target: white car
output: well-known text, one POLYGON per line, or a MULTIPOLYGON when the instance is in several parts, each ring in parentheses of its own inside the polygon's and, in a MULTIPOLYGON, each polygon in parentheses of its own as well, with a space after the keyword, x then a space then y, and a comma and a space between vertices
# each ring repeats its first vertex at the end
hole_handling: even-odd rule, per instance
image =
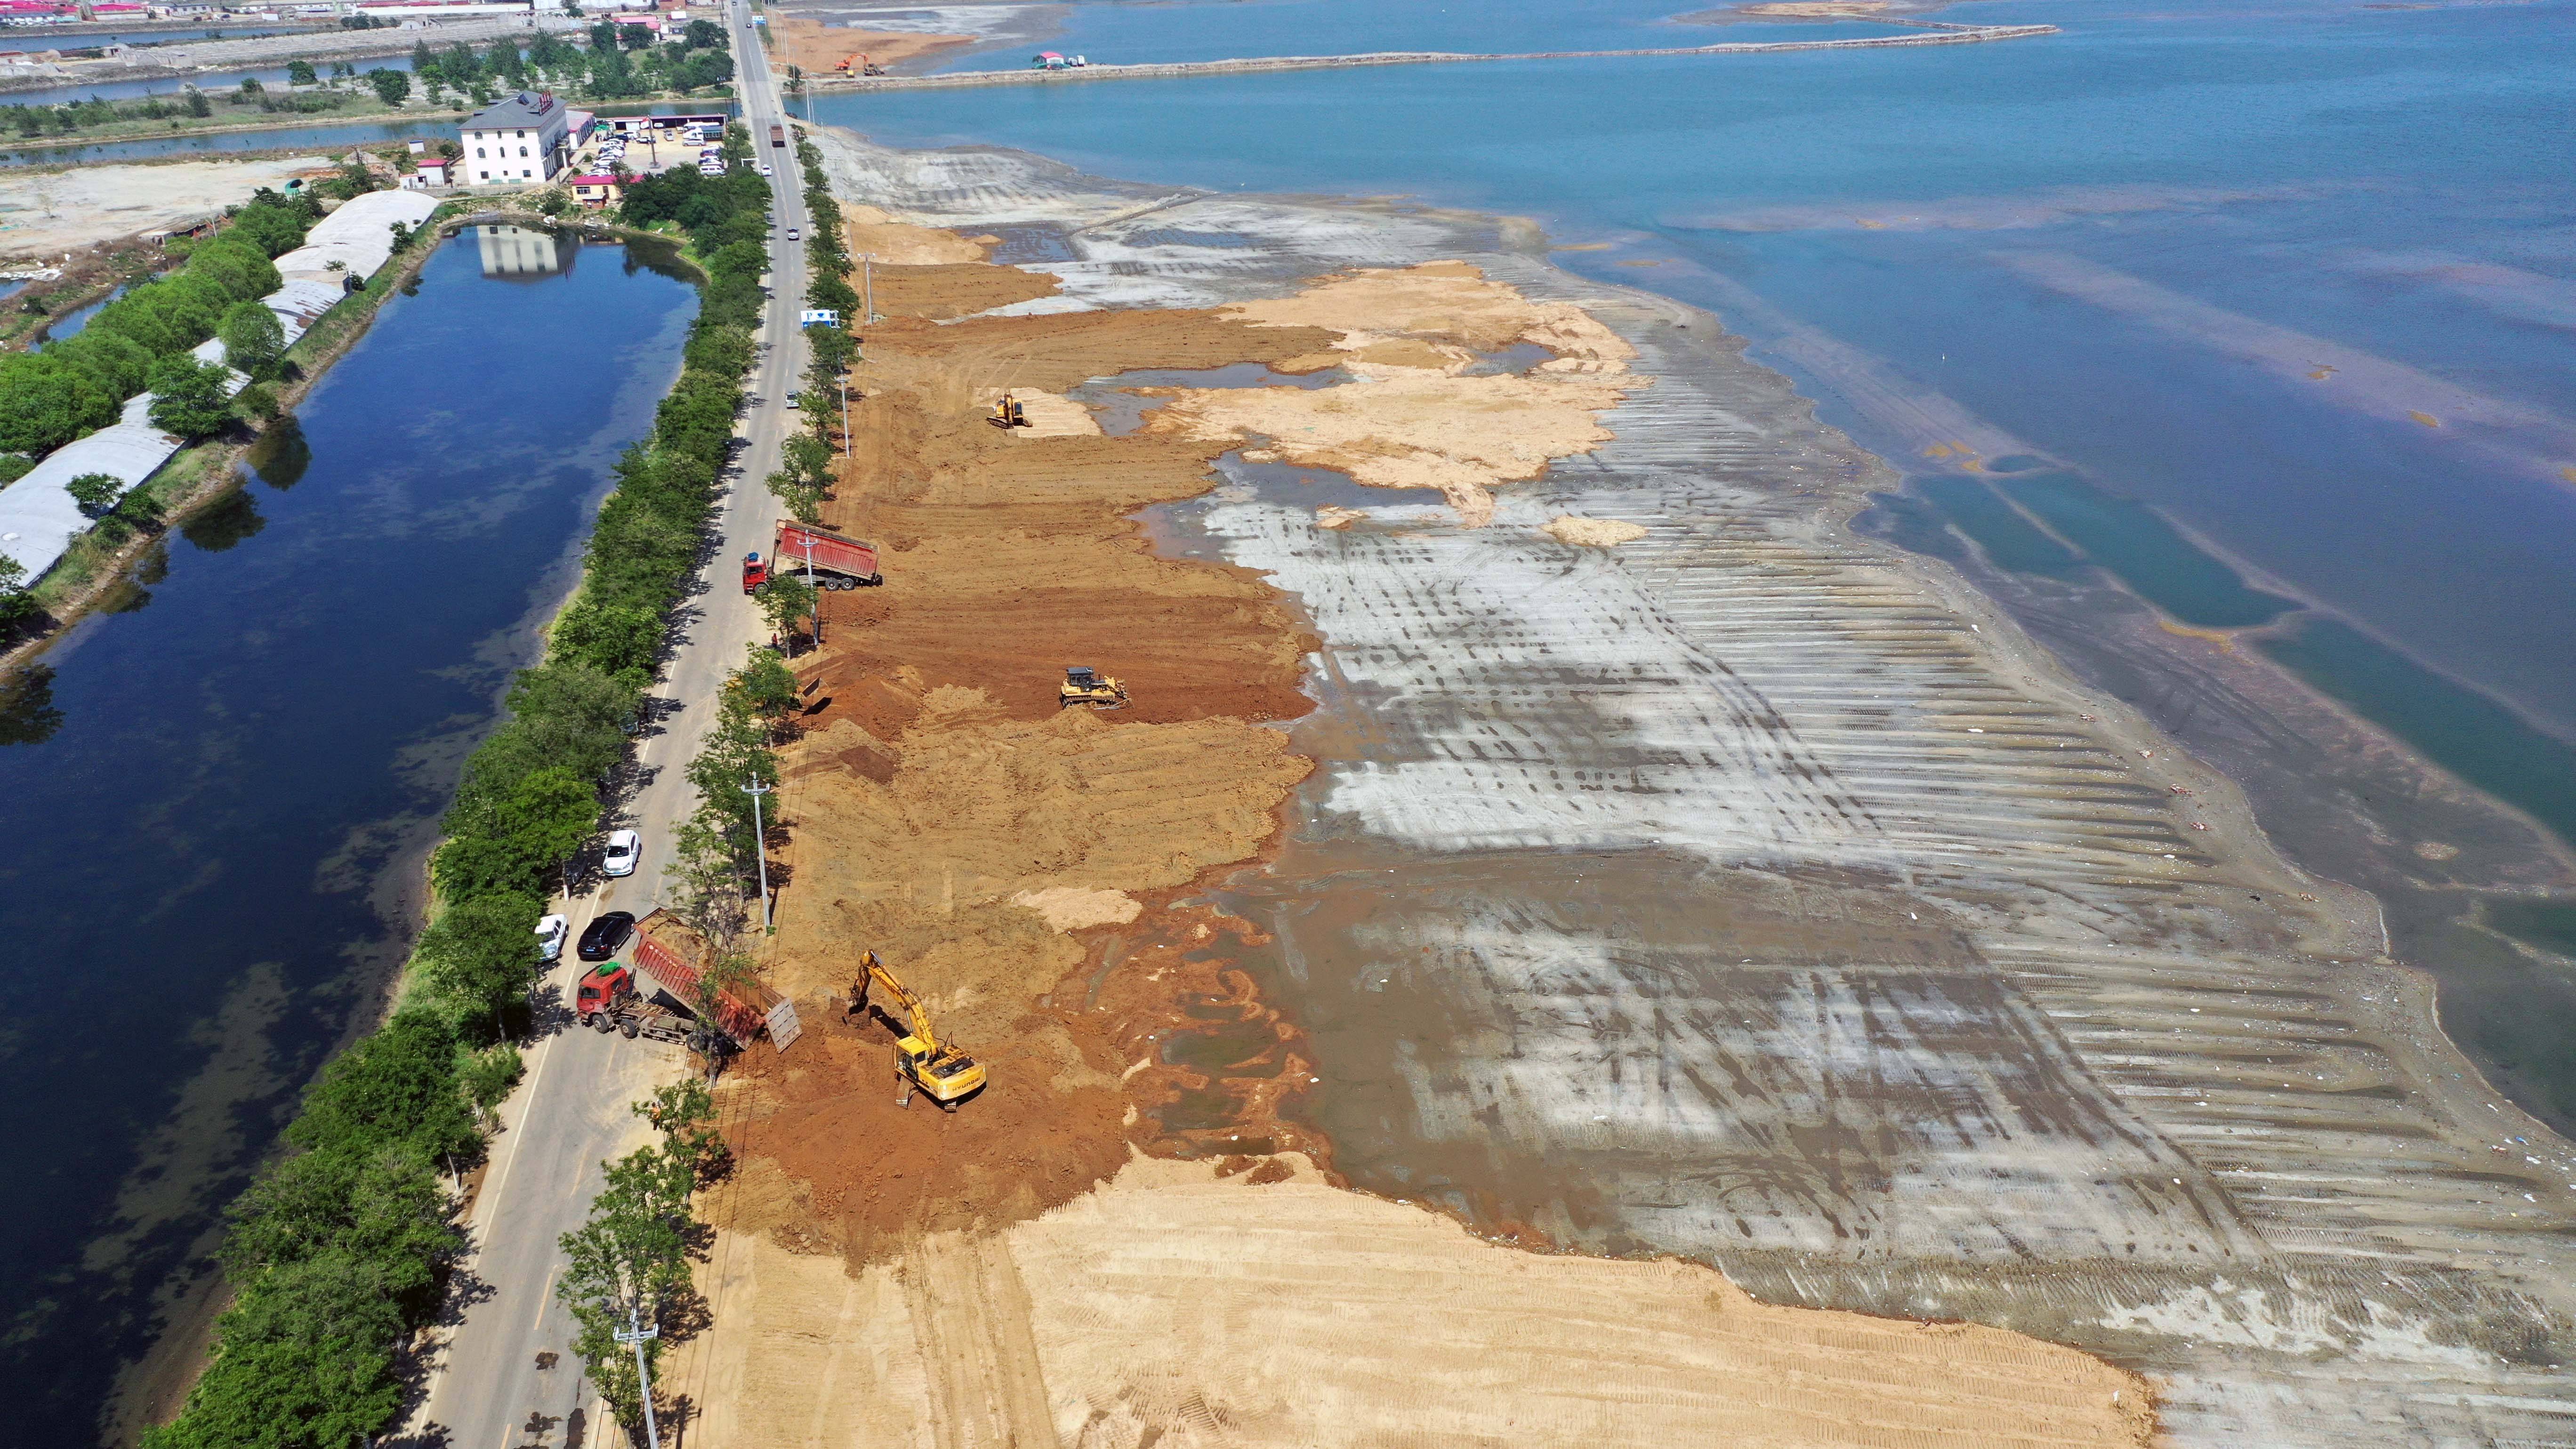
POLYGON ((602 873, 611 878, 631 876, 637 870, 640 857, 640 834, 631 828, 611 832, 608 836, 602 863, 602 873))
POLYGON ((540 962, 551 963, 558 960, 569 934, 568 917, 558 914, 551 914, 543 917, 534 929, 538 942, 540 962))
POLYGON ((759 174, 765 178, 773 175, 772 167, 767 163, 760 163, 758 168, 759 174))

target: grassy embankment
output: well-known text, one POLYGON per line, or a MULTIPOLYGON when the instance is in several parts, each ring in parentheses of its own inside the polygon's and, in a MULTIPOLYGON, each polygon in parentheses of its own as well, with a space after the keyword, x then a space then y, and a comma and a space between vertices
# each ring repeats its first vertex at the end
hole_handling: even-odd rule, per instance
MULTIPOLYGON (((711 1128, 712 1098, 693 1084, 664 1091, 635 1109, 664 1131, 664 1140, 610 1164, 585 1224, 562 1240, 569 1261, 556 1294, 581 1327, 575 1342, 588 1374, 629 1432, 642 1424, 641 1386, 633 1356, 613 1336, 632 1320, 651 1321, 662 1331, 645 1346, 649 1364, 706 1315, 691 1286, 692 1191, 724 1152, 711 1128)), ((758 647, 725 686, 718 719, 686 773, 699 794, 698 808, 678 832, 672 908, 710 945, 709 980, 734 980, 752 970, 740 937, 749 929, 753 884, 766 843, 742 784, 751 779, 775 787, 780 776, 771 748, 801 703, 793 675, 775 650, 758 647)), ((856 303, 840 221, 814 147, 800 144, 813 234, 806 242, 814 276, 804 303, 849 314, 856 303)), ((805 407, 809 430, 788 441, 785 467, 767 481, 769 487, 806 518, 831 475, 830 406, 805 407)), ((806 401, 831 397, 858 347, 847 329, 808 329, 813 358, 806 379, 806 401)), ((813 592, 791 575, 764 584, 760 601, 782 634, 812 610, 813 592)), ((756 274, 761 254, 747 239, 693 238, 718 276, 756 274)), ((638 220, 690 212, 683 190, 640 190, 628 203, 638 220)))
MULTIPOLYGON (((748 172, 711 182, 690 171, 639 200, 684 218, 711 261, 678 381, 658 409, 651 437, 627 450, 591 538, 580 591, 553 628, 545 660, 520 674, 505 699, 506 721, 469 759, 432 865, 437 912, 406 967, 389 1020, 326 1067, 285 1139, 294 1153, 270 1167, 235 1205, 220 1258, 235 1299, 217 1323, 211 1361, 177 1419, 147 1435, 148 1449, 337 1449, 384 1431, 404 1404, 401 1346, 434 1314, 463 1241, 439 1169, 474 1159, 519 1068, 516 1046, 536 965, 530 934, 561 863, 597 828, 603 787, 626 758, 630 727, 695 571, 721 485, 763 298, 731 243, 765 234, 766 188, 748 172)), ((661 1115, 685 1132, 690 1112, 661 1115)))

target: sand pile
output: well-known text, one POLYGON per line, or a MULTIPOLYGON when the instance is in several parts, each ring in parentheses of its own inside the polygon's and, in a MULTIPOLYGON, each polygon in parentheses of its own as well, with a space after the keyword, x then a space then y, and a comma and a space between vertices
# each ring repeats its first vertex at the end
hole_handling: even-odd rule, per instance
POLYGON ((847 252, 853 257, 872 256, 876 265, 917 266, 984 262, 989 253, 989 245, 965 238, 950 230, 897 223, 879 208, 846 202, 841 204, 847 252))
POLYGON ((1288 298, 1224 309, 1265 326, 1324 327, 1338 334, 1333 346, 1281 362, 1287 371, 1346 366, 1360 381, 1324 388, 1187 389, 1148 417, 1146 431, 1204 442, 1245 443, 1247 460, 1332 469, 1372 486, 1439 490, 1472 528, 1492 520, 1492 484, 1538 478, 1556 458, 1588 451, 1613 437, 1596 420, 1643 381, 1627 372, 1633 348, 1576 308, 1560 303, 1535 303, 1462 263, 1436 263, 1399 271, 1364 270, 1331 278, 1288 298), (1480 355, 1523 344, 1545 347, 1558 355, 1521 373, 1468 374, 1480 355))
POLYGON ((839 1263, 737 1238, 718 1251, 713 1296, 728 1333, 703 1366, 714 1393, 700 1428, 711 1444, 809 1445, 942 1444, 1057 1444, 1088 1449, 1377 1443, 1958 1446, 2145 1445, 2153 1429, 2146 1386, 2081 1354, 1991 1328, 1910 1323, 1759 1305, 1707 1268, 1531 1254, 1483 1242, 1428 1212, 1332 1189, 1294 1157, 1222 1177, 1205 1164, 1136 1161, 1100 1190, 997 1235, 933 1234, 898 1262, 847 1275, 839 1263))
POLYGON ((1589 519, 1571 516, 1560 516, 1538 530, 1570 546, 1613 547, 1647 536, 1648 530, 1639 525, 1623 521, 1589 519))
POLYGON ((978 402, 988 408, 1006 393, 1021 404, 1026 426, 1009 429, 1005 436, 1016 441, 1065 436, 1099 436, 1103 431, 1090 409, 1066 396, 1025 387, 986 389, 978 393, 978 402))

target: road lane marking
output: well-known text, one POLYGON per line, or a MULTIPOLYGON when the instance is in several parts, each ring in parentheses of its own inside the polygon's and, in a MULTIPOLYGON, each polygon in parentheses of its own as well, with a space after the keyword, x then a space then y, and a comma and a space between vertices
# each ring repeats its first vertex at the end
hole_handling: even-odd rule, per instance
POLYGON ((537 1310, 527 1331, 529 1338, 533 1339, 551 1300, 549 1294, 552 1282, 560 1269, 560 1264, 550 1267, 541 1285, 537 1310))

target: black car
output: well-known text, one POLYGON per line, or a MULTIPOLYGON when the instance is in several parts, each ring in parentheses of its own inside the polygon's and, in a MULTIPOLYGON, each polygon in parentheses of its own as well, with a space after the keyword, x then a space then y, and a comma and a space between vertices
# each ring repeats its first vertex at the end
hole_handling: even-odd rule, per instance
POLYGON ((586 962, 598 962, 610 959, 632 934, 635 918, 630 912, 614 911, 599 915, 585 928, 579 939, 577 950, 578 958, 586 962))

